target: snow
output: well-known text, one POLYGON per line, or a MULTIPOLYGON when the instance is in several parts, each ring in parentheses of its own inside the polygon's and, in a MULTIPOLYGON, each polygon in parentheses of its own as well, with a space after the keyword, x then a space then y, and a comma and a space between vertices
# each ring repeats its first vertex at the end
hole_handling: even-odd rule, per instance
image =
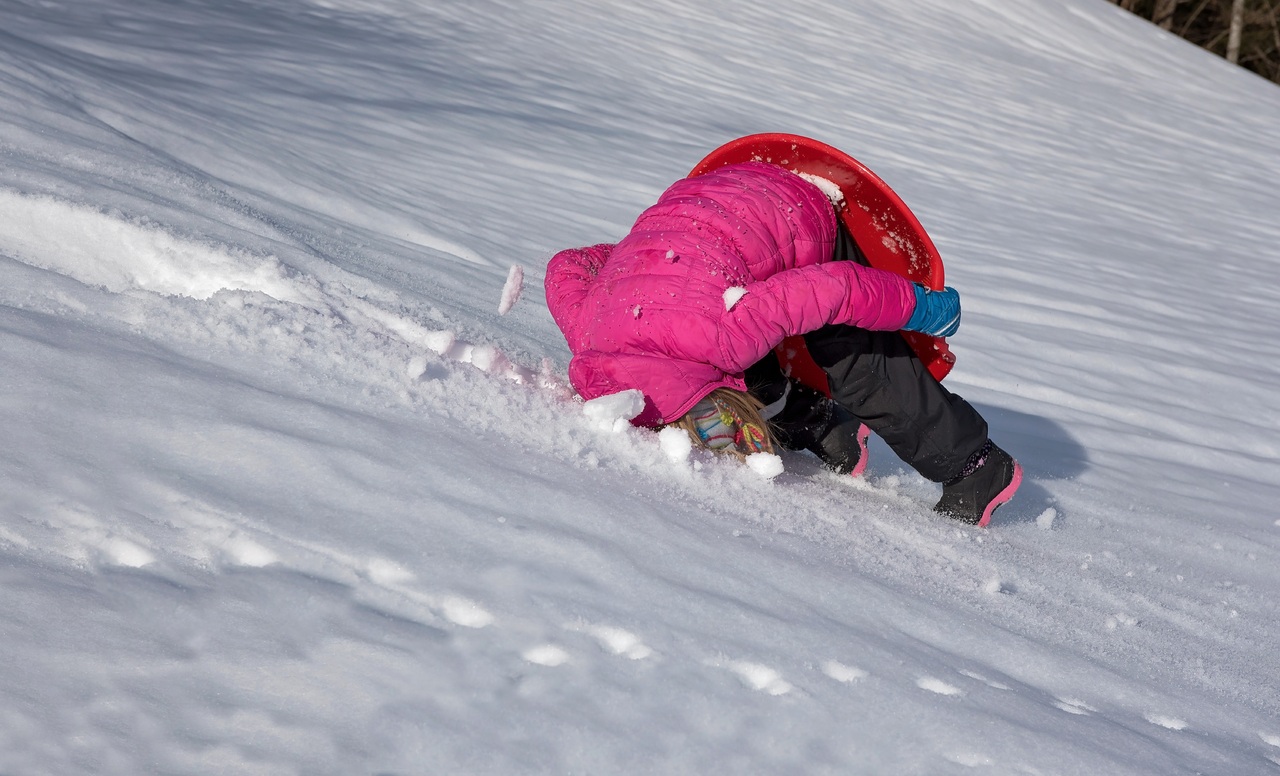
POLYGON ((723 295, 723 299, 726 310, 732 310, 737 303, 747 292, 746 288, 739 286, 734 286, 726 289, 723 295))
POLYGON ((804 172, 800 172, 796 174, 818 187, 828 198, 836 209, 842 208, 845 203, 844 193, 838 184, 824 177, 804 172))
POLYGON ((584 401, 581 412, 598 428, 606 431, 620 432, 630 427, 629 421, 643 413, 646 398, 639 390, 630 389, 584 401))
POLYGON ((1179 731, 1183 730, 1188 726, 1185 721, 1172 717, 1159 714, 1146 714, 1145 719, 1152 724, 1172 730, 1179 731))
POLYGON ((502 290, 498 311, 499 315, 506 315, 519 300, 523 290, 523 267, 517 264, 511 266, 502 290))
POLYGON ((822 671, 828 676, 836 681, 844 683, 853 682, 864 678, 868 676, 867 672, 859 668, 846 665, 836 660, 827 660, 822 665, 822 671))
POLYGON ((780 456, 774 454, 761 452, 748 455, 746 459, 747 467, 761 477, 767 479, 773 479, 784 472, 784 464, 780 456))
POLYGON ((785 695, 794 689, 792 685, 784 680, 778 672, 768 666, 746 661, 713 661, 711 665, 719 666, 736 675, 743 685, 753 690, 773 696, 785 695))
POLYGON ((742 4, 476 4, 459 0, 14 2, 0 32, 0 495, 0 772, 29 774, 428 773, 1270 773, 1280 761, 1280 519, 1280 442, 1276 187, 1280 174, 1280 91, 1100 0, 742 4), (869 476, 860 482, 826 473, 810 455, 786 454, 773 477, 627 425, 636 397, 613 399, 593 418, 567 384, 568 350, 538 293, 515 304, 514 265, 535 285, 556 250, 617 239, 668 184, 733 136, 791 130, 840 147, 868 165, 906 200, 937 243, 966 308, 949 385, 978 406, 1027 472, 1021 493, 981 530, 930 513, 938 492, 873 439, 869 476))
POLYGON ((523 657, 528 662, 547 667, 557 667, 570 661, 570 654, 559 646, 548 644, 531 648, 523 653, 523 657))
POLYGON ((1034 519, 1038 527, 1046 531, 1052 530, 1054 522, 1057 516, 1057 510, 1052 507, 1048 507, 1034 519))
POLYGON ((668 426, 661 429, 658 433, 658 442, 662 450, 673 463, 680 463, 688 460, 692 452, 692 441, 686 431, 676 427, 668 426))
POLYGON ((961 689, 942 680, 931 676, 926 676, 918 679, 916 683, 918 688, 937 694, 947 696, 959 696, 964 694, 961 689))

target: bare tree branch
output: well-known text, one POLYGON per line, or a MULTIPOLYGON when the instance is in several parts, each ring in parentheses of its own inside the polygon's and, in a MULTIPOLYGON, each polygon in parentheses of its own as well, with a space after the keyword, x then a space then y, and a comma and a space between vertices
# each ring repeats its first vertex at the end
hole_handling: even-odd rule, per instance
POLYGON ((1190 15, 1184 23, 1182 27, 1177 34, 1181 37, 1185 38, 1190 28, 1207 6, 1210 0, 1201 0, 1200 4, 1196 8, 1190 15))
POLYGON ((1171 30, 1173 25, 1174 15, 1180 0, 1156 0, 1152 18, 1153 23, 1165 30, 1171 30))
POLYGON ((1240 47, 1243 27, 1244 0, 1233 0, 1231 10, 1231 16, 1226 58, 1230 62, 1234 64, 1239 62, 1240 47))

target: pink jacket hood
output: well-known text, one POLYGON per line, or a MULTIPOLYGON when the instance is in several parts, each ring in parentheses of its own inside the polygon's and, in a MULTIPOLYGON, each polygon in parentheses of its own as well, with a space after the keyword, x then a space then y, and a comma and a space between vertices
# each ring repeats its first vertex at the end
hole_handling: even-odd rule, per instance
POLYGON ((899 330, 914 310, 913 284, 898 275, 832 259, 837 225, 832 204, 817 187, 781 167, 751 161, 676 182, 645 212, 620 242, 562 251, 549 261, 545 282, 548 305, 573 354, 568 376, 585 400, 634 388, 646 396, 645 410, 634 422, 643 426, 675 421, 715 387, 745 388, 741 374, 786 338, 837 323, 879 330, 899 330))

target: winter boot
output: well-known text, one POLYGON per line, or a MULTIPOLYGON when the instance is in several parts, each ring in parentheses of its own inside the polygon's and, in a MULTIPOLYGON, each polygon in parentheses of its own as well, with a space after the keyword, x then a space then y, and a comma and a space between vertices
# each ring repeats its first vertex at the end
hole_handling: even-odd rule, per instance
POLYGON ((806 450, 818 456, 829 470, 843 474, 859 475, 866 469, 867 455, 867 440, 871 431, 842 407, 823 394, 798 382, 791 382, 784 397, 785 405, 769 418, 776 437, 783 447, 792 450, 806 450))
POLYGON ((830 402, 832 416, 830 424, 820 438, 806 448, 822 459, 828 469, 837 473, 860 477, 866 470, 868 459, 868 440, 871 430, 834 402, 830 402))
POLYGON ((980 450, 972 456, 960 475, 944 483, 942 497, 934 508, 936 512, 961 521, 979 526, 987 526, 995 509, 1011 499, 1021 483, 1023 475, 1021 466, 1003 450, 988 440, 980 450))

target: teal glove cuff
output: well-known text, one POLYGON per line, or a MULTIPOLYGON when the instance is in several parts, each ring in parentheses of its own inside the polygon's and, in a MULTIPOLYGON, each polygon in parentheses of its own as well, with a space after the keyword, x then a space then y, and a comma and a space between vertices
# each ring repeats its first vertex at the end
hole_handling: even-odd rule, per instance
POLYGON ((947 287, 939 291, 930 290, 919 284, 915 284, 916 307, 910 319, 901 329, 905 331, 915 331, 939 337, 950 337, 957 331, 960 323, 961 313, 959 296, 955 289, 947 287))

